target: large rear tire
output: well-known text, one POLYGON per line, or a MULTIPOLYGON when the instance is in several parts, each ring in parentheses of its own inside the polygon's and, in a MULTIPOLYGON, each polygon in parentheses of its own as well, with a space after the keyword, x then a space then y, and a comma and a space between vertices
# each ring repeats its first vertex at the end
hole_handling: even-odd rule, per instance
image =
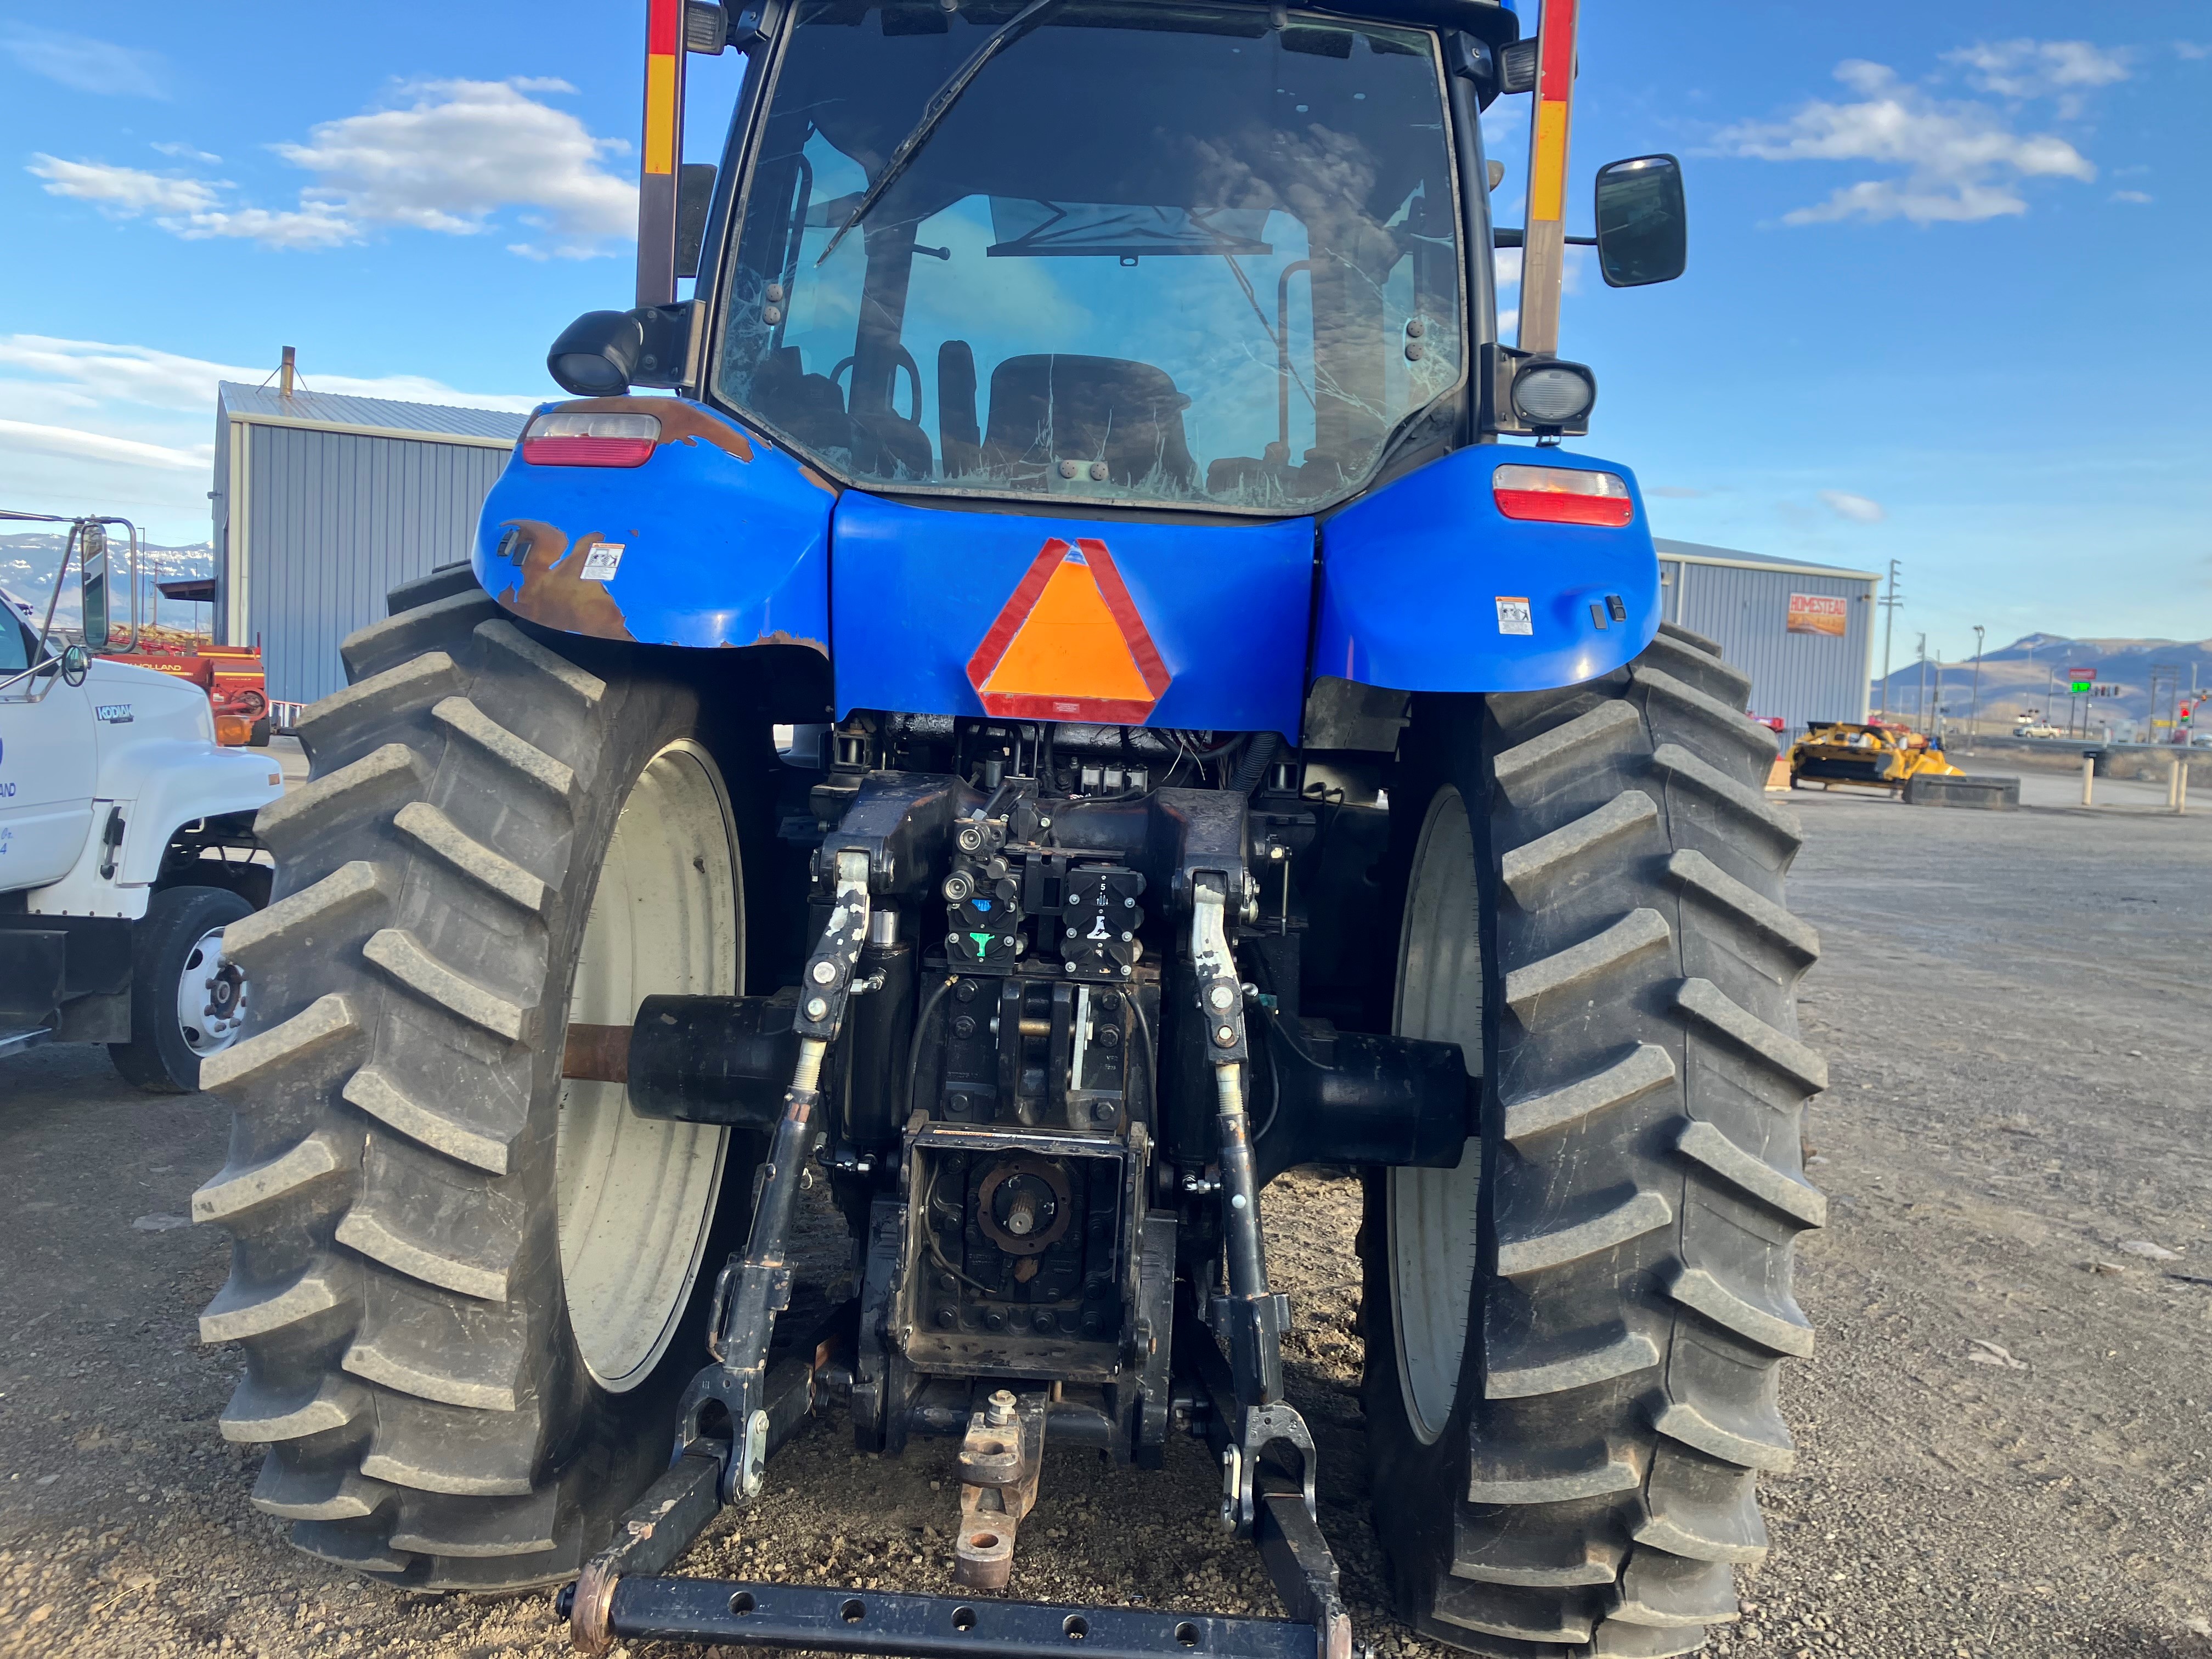
POLYGON ((713 1267, 747 1189, 749 1146, 724 1130, 639 1119, 619 1085, 562 1080, 567 1023, 626 1024, 645 994, 742 989, 743 888, 737 821, 717 755, 733 751, 692 688, 608 648, 589 660, 507 620, 461 568, 394 592, 392 617, 343 643, 350 687, 307 710, 298 729, 313 763, 310 781, 263 812, 257 829, 278 865, 273 903, 232 928, 227 943, 257 988, 250 1034, 204 1067, 203 1083, 237 1098, 228 1164, 194 1196, 194 1216, 234 1235, 231 1277, 200 1322, 204 1340, 239 1342, 247 1370, 221 1423, 227 1438, 270 1446, 253 1499, 313 1555, 422 1588, 516 1589, 568 1577, 666 1460, 676 1395, 697 1364, 713 1267))
POLYGON ((1556 693, 1417 700, 1393 807, 1413 812, 1399 852, 1407 897, 1395 1016, 1401 1033, 1460 1042, 1485 1071, 1481 1129, 1456 1170, 1393 1170, 1370 1179, 1365 1229, 1366 1394, 1378 1526, 1401 1616, 1425 1634, 1464 1650, 1514 1659, 1571 1654, 1647 1659, 1694 1651, 1711 1625, 1737 1614, 1731 1567, 1764 1554, 1754 1474, 1789 1468, 1793 1444, 1776 1405, 1780 1358, 1810 1352, 1813 1334, 1790 1293, 1794 1237, 1825 1219, 1824 1200, 1802 1174, 1801 1106, 1825 1081, 1824 1062, 1795 1037, 1794 984, 1818 951, 1814 933, 1781 907, 1783 876, 1802 838, 1795 819, 1764 796, 1774 737, 1742 714, 1749 684, 1705 641, 1668 628, 1628 669, 1556 693))

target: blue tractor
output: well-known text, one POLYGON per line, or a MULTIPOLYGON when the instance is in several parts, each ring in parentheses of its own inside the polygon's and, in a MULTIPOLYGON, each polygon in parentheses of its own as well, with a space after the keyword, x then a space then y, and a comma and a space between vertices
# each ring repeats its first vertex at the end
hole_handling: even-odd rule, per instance
MULTIPOLYGON (((1555 353, 1576 20, 1555 0, 1533 36, 1496 0, 650 0, 638 306, 579 319, 549 359, 570 400, 539 409, 486 506, 471 559, 405 586, 343 650, 352 684, 301 719, 313 780, 262 817, 276 894, 227 944, 258 988, 248 1035, 203 1067, 239 1103, 230 1162, 194 1202, 237 1243, 202 1334, 246 1352, 223 1433, 270 1448, 253 1498, 305 1550, 399 1586, 469 1591, 555 1586, 581 1648, 652 1638, 878 1654, 1177 1654, 1347 1659, 1356 1644, 1316 1507, 1316 1438, 1287 1396, 1281 1342, 1297 1312, 1270 1274, 1261 1208, 1276 1175, 1316 1163, 1359 1172, 1370 1482, 1397 1617, 1427 1640, 1495 1656, 1681 1655, 1737 1611, 1731 1571, 1765 1551, 1754 1478, 1790 1463, 1777 1369, 1813 1341, 1790 1289, 1792 1240, 1824 1214, 1802 1170, 1800 1113, 1824 1066, 1795 1036, 1794 988, 1817 943, 1781 900, 1799 829, 1763 792, 1776 746, 1711 642, 1664 623, 1654 545, 1632 473, 1562 446, 1587 429, 1595 378, 1555 353), (720 1507, 753 1500, 781 1444, 833 1411, 870 1453, 957 1438, 957 1597, 672 1577, 664 1570, 720 1507), (1004 1600, 1048 1444, 1158 1468, 1176 1435, 1199 1436, 1220 1468, 1219 1520, 1260 1547, 1286 1619, 1004 1600), (748 57, 721 166, 680 161, 686 53, 748 57), (1494 228, 1480 115, 1503 95, 1534 101, 1528 224, 1494 228), (1498 340, 1494 247, 1523 255, 1519 345, 1498 340)), ((1599 172, 1594 263, 1616 288, 1669 279, 1684 267, 1682 188, 1669 156, 1599 172)))

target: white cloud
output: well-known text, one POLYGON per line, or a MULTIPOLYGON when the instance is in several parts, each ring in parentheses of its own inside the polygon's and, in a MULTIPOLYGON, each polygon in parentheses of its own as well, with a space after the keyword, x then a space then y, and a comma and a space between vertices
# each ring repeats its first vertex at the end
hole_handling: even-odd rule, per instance
POLYGON ((300 211, 274 211, 256 208, 229 209, 222 204, 230 183, 153 173, 139 169, 100 162, 70 161, 39 153, 27 170, 43 179, 49 194, 89 202, 107 217, 126 219, 151 215, 155 224, 183 239, 246 238, 276 248, 325 247, 358 239, 359 228, 322 204, 308 203, 300 211))
POLYGON ((218 164, 222 159, 220 155, 199 149, 191 145, 180 142, 173 141, 151 143, 149 147, 156 152, 176 159, 198 161, 204 164, 218 164))
MULTIPOLYGON (((270 368, 222 364, 139 346, 19 334, 0 337, 0 368, 24 373, 0 378, 0 398, 33 379, 50 389, 211 418, 217 383, 225 380, 258 384, 268 377, 270 368)), ((541 398, 515 394, 480 394, 459 392, 433 379, 413 375, 362 377, 312 372, 312 350, 301 376, 313 391, 521 412, 533 408, 541 398)))
POLYGON ((2155 199, 2148 193, 2136 190, 2129 189, 2115 191, 2111 199, 2115 202, 2136 204, 2148 204, 2155 199))
POLYGON ((2015 186, 2022 178, 2063 177, 2087 182, 2097 170, 2070 143, 2051 133, 2018 133, 1998 108, 1971 100, 1939 100, 1881 64, 1851 59, 1838 66, 1835 77, 1861 97, 1852 102, 1810 101, 1782 123, 1742 123, 1722 131, 1717 141, 1729 154, 1773 161, 1872 161, 1904 169, 1901 177, 1861 180, 1836 189, 1826 202, 1788 212, 1783 222, 1798 224, 1861 218, 1875 222, 1900 217, 1917 223, 1977 221, 2027 211, 2027 203, 2015 186))
POLYGON ((212 445, 203 446, 194 452, 76 429, 0 418, 0 437, 11 448, 56 457, 114 461, 176 470, 204 471, 211 465, 212 445))
POLYGON ((2056 95, 2062 115, 2071 117, 2080 112, 2082 92, 2128 78, 2128 52, 2102 49, 2085 41, 2039 41, 2019 39, 2003 42, 1983 43, 1944 55, 1944 61, 1964 66, 1972 84, 2003 97, 2021 100, 2056 95))
MULTIPOLYGON (((208 441, 217 383, 227 380, 258 385, 270 377, 270 364, 249 366, 198 358, 140 345, 16 334, 0 336, 0 500, 37 511, 126 511, 149 526, 158 540, 197 540, 205 536, 211 447, 208 441)), ((542 399, 525 395, 465 392, 418 374, 363 376, 317 372, 319 360, 312 341, 303 347, 303 381, 311 391, 517 411, 527 410, 542 399)))
POLYGON ((319 125, 305 143, 276 145, 277 155, 318 176, 302 198, 365 223, 384 223, 456 234, 477 234, 501 207, 524 208, 526 221, 554 232, 562 254, 595 251, 594 240, 634 234, 636 196, 634 184, 604 169, 601 157, 628 148, 620 142, 594 138, 577 117, 526 95, 531 92, 573 92, 561 82, 525 79, 514 82, 441 81, 404 88, 414 97, 409 107, 372 112, 319 125))
POLYGON ((209 210, 218 201, 217 186, 196 179, 157 174, 139 169, 103 163, 67 161, 39 152, 26 170, 44 180, 46 193, 89 202, 112 217, 133 217, 147 212, 180 214, 209 210))
MULTIPOLYGON (((312 129, 307 143, 272 146, 281 158, 316 175, 291 209, 236 204, 232 183, 39 155, 29 168, 51 194, 86 201, 111 218, 145 217, 182 240, 242 239, 281 250, 323 249, 361 240, 374 228, 398 227, 463 236, 483 232, 504 208, 547 239, 508 244, 511 251, 534 258, 597 257, 635 233, 636 192, 634 184, 604 169, 602 158, 629 149, 621 140, 594 138, 578 118, 527 94, 574 91, 564 82, 526 77, 509 82, 442 81, 403 88, 412 104, 325 122, 312 129)), ((211 163, 217 158, 183 144, 155 144, 160 151, 211 163)))
POLYGON ((1697 499, 1705 497, 1710 491, 1686 487, 1666 485, 1645 485, 1643 493, 1647 496, 1654 496, 1664 499, 1697 499))
POLYGON ((2185 61, 2200 61, 2212 57, 2212 45, 2185 40, 2177 40, 2172 44, 2176 55, 2185 61))
POLYGON ((211 210, 176 217, 161 217, 155 222, 185 240, 230 238, 248 240, 276 249, 320 249, 360 240, 360 228, 320 203, 305 203, 300 211, 272 210, 250 207, 230 210, 211 210))
POLYGON ((1836 516, 1852 523, 1870 524, 1881 522, 1887 517, 1886 511, 1880 503, 1866 496, 1835 489, 1824 489, 1818 492, 1820 500, 1836 516))
POLYGON ((102 94, 161 98, 167 95, 158 75, 161 60, 155 54, 90 38, 19 23, 0 27, 0 47, 26 70, 76 90, 102 94))

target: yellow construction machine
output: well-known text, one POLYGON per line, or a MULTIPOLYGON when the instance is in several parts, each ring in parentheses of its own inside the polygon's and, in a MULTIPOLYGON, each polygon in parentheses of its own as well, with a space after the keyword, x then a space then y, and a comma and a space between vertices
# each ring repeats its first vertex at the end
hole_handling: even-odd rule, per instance
POLYGON ((1830 722, 1812 725, 1787 753, 1791 789, 1817 781, 1824 789, 1838 783, 1902 793, 1908 781, 1917 775, 1963 775, 1961 769, 1949 764, 1938 741, 1902 725, 1877 719, 1866 723, 1830 722))

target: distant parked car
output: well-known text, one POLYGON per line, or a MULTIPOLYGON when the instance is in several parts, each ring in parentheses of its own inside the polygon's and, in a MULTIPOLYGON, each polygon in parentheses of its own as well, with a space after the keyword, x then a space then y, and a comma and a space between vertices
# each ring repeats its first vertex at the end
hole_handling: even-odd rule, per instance
POLYGON ((2044 722, 2022 722, 2014 727, 2012 735, 2016 738, 2056 738, 2066 735, 2062 729, 2044 722))

